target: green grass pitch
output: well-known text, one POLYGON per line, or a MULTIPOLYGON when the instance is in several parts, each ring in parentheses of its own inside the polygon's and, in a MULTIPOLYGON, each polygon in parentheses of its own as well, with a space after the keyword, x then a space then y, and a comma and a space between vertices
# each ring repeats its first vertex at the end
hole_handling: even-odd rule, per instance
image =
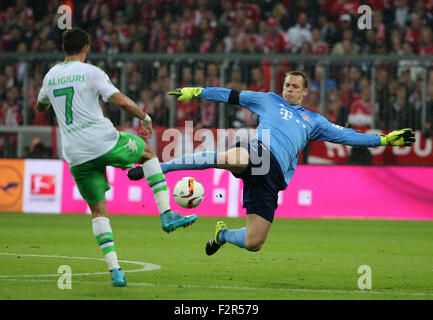
MULTIPOLYGON (((249 252, 229 244, 224 245, 214 256, 208 257, 204 251, 205 242, 212 236, 217 218, 199 217, 196 223, 186 229, 182 228, 168 234, 162 231, 158 216, 111 215, 111 220, 117 252, 124 270, 137 272, 125 272, 128 286, 124 288, 113 288, 102 254, 92 233, 91 217, 87 215, 53 215, 0 213, 0 299, 54 299, 58 300, 83 299, 207 300, 224 300, 356 299, 433 299, 433 244, 432 237, 433 221, 339 220, 329 220, 275 219, 266 243, 260 252, 249 252), (57 269, 62 265, 68 265, 73 272, 71 289, 59 289, 58 283, 60 276, 57 269), (363 290, 358 289, 358 280, 363 274, 358 274, 358 267, 368 265, 371 269, 372 288, 363 290), (142 269, 154 265, 161 268, 147 271, 142 269)), ((245 226, 245 219, 224 218, 229 228, 238 228, 245 226)))

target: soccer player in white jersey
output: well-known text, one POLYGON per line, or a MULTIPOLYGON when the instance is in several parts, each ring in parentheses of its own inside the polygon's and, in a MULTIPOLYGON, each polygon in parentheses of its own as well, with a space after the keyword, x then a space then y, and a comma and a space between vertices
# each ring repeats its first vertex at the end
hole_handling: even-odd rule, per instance
POLYGON ((185 227, 191 224, 197 219, 196 215, 183 216, 173 212, 170 207, 166 181, 154 151, 143 139, 151 138, 153 132, 151 120, 130 98, 123 94, 113 85, 105 72, 99 68, 84 62, 90 45, 90 37, 85 31, 77 28, 66 30, 62 36, 62 48, 66 55, 65 60, 51 68, 44 78, 42 87, 38 96, 38 111, 43 112, 52 105, 57 118, 62 138, 62 152, 65 160, 69 163, 71 173, 83 198, 89 206, 93 217, 92 224, 93 232, 106 260, 114 286, 127 286, 123 270, 119 266, 118 259, 114 244, 105 197, 105 192, 110 189, 106 176, 106 166, 112 166, 124 169, 133 167, 133 163, 141 163, 148 184, 152 189, 160 213, 163 231, 170 232, 181 226, 185 227), (99 102, 99 95, 105 102, 109 101, 119 106, 130 115, 139 118, 144 126, 139 137, 123 132, 117 131, 110 120, 104 117, 99 102))

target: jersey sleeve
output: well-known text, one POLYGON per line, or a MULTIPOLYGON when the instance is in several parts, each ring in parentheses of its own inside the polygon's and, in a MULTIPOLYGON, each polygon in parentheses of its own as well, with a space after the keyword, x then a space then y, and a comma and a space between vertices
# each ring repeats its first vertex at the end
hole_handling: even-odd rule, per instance
MULTIPOLYGON (((254 113, 259 115, 265 108, 265 100, 268 94, 263 92, 245 91, 241 91, 239 94, 239 104, 244 107, 245 107, 254 113)), ((227 88, 213 87, 205 87, 199 97, 209 100, 214 101, 228 103, 229 98, 232 90, 227 88)))
POLYGON ((240 104, 241 106, 245 107, 255 114, 259 115, 265 112, 266 104, 267 106, 266 100, 268 96, 268 93, 261 92, 247 91, 242 91, 239 96, 240 104))
POLYGON ((95 68, 95 70, 93 73, 93 85, 95 90, 97 94, 101 96, 105 103, 106 102, 107 102, 111 96, 115 93, 120 92, 111 82, 108 76, 105 72, 98 68, 95 68))
POLYGON ((376 147, 381 145, 380 136, 376 134, 372 134, 360 133, 352 129, 339 126, 330 122, 322 116, 318 115, 316 119, 316 124, 312 135, 311 140, 326 141, 335 143, 348 145, 355 146, 376 147))
POLYGON ((49 96, 47 89, 45 85, 45 80, 44 78, 42 88, 40 90, 38 94, 38 99, 37 97, 38 102, 42 103, 43 104, 48 104, 50 103, 49 96))

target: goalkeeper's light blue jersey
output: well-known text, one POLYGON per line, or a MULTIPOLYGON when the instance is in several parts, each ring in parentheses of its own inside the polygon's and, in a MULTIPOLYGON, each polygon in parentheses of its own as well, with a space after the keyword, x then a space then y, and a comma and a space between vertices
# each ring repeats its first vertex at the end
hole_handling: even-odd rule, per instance
MULTIPOLYGON (((249 109, 250 111, 259 116, 259 123, 255 137, 267 145, 277 160, 282 170, 286 183, 289 183, 295 171, 298 159, 298 154, 306 145, 310 141, 316 140, 356 146, 374 147, 381 145, 380 136, 375 134, 363 134, 349 128, 344 128, 330 122, 325 118, 319 114, 305 109, 301 106, 294 106, 289 104, 280 96, 274 93, 270 93, 247 91, 241 91, 239 97, 240 105, 249 109)), ((208 87, 203 89, 200 97, 209 100, 227 103, 231 89, 215 87, 208 87)))

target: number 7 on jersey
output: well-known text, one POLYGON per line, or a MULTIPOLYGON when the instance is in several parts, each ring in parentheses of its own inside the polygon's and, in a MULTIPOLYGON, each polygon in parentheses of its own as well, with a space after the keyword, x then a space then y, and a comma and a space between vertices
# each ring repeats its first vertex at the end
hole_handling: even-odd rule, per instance
POLYGON ((74 88, 72 87, 68 87, 64 88, 53 90, 53 92, 54 96, 57 97, 65 95, 66 96, 65 107, 65 111, 66 123, 67 125, 72 124, 73 119, 72 114, 72 102, 74 94, 74 88))

